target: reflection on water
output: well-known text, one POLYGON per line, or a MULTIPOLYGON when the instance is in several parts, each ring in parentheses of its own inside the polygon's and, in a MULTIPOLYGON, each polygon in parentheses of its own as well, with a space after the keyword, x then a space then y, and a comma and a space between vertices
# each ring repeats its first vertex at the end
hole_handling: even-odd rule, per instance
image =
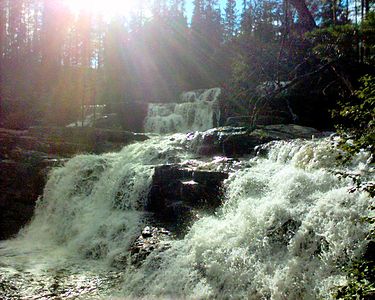
MULTIPOLYGON (((19 299, 86 299, 105 298, 111 294, 115 294, 115 290, 123 280, 122 278, 123 274, 120 270, 104 270, 99 264, 88 261, 73 262, 67 263, 62 267, 48 265, 48 259, 37 259, 38 255, 23 253, 22 255, 15 253, 4 253, 4 245, 0 243, 0 299, 4 300, 19 299)), ((43 254, 47 256, 48 252, 43 254)))

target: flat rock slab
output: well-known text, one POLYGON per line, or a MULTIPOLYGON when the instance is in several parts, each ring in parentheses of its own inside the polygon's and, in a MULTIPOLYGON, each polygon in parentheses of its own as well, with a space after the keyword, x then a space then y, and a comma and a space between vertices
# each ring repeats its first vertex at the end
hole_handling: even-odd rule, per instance
POLYGON ((28 132, 30 136, 43 140, 50 144, 57 149, 53 152, 59 151, 63 152, 74 152, 74 154, 82 152, 86 152, 101 153, 120 150, 124 146, 134 142, 143 141, 148 139, 147 135, 127 131, 95 128, 87 127, 31 127, 28 132))
POLYGON ((254 153, 254 148, 262 144, 277 140, 304 139, 310 139, 313 137, 317 137, 322 136, 322 133, 313 128, 291 124, 287 125, 280 124, 278 125, 259 125, 253 128, 245 127, 221 127, 212 129, 198 135, 195 139, 195 147, 198 154, 207 156, 214 155, 224 155, 229 157, 240 156, 254 153))
POLYGON ((118 130, 103 129, 84 127, 32 127, 27 131, 20 131, 0 129, 0 159, 8 159, 12 151, 19 148, 23 150, 43 152, 49 155, 53 155, 63 157, 69 157, 81 153, 102 153, 121 150, 124 146, 134 142, 148 140, 147 135, 118 130))

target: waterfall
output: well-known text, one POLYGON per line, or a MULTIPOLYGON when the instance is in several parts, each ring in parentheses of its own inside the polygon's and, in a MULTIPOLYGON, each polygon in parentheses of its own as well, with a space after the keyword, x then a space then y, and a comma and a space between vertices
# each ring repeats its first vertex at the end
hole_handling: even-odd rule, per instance
POLYGON ((181 95, 179 103, 151 104, 149 106, 148 114, 145 123, 145 131, 164 134, 167 133, 197 131, 203 131, 217 126, 220 118, 220 113, 218 100, 221 93, 220 88, 211 88, 213 89, 192 91, 186 92, 181 95))
MULTIPOLYGON (((345 281, 341 268, 345 264, 361 255, 366 245, 365 236, 369 226, 360 222, 361 216, 368 215, 369 197, 360 191, 349 195, 348 188, 352 183, 348 180, 340 180, 329 170, 335 165, 337 152, 333 151, 327 140, 313 142, 282 142, 272 145, 268 158, 257 158, 247 161, 241 170, 233 174, 226 183, 227 187, 226 201, 221 210, 214 216, 204 217, 195 223, 186 237, 180 241, 176 241, 170 249, 164 253, 157 253, 150 257, 145 265, 133 275, 126 278, 125 286, 123 292, 131 296, 144 295, 168 296, 181 298, 226 299, 320 299, 328 298, 333 287, 345 281), (155 260, 162 262, 155 265, 155 260)), ((368 171, 366 163, 368 157, 364 156, 353 169, 364 174, 368 171)))
MULTIPOLYGON (((139 268, 129 264, 127 249, 141 231, 146 216, 143 209, 150 187, 154 166, 191 160, 205 168, 216 169, 215 158, 202 160, 190 151, 193 142, 180 133, 175 135, 154 137, 147 141, 128 146, 118 153, 78 156, 51 172, 43 195, 39 200, 34 218, 15 240, 0 243, 0 280, 6 284, 12 285, 19 295, 28 298, 41 295, 42 291, 56 284, 57 277, 62 283, 63 287, 57 296, 67 297, 67 293, 88 286, 95 285, 101 298, 112 296, 135 298, 244 299, 328 299, 334 287, 345 282, 343 266, 362 255, 366 246, 365 236, 370 226, 360 220, 369 214, 370 197, 360 190, 349 193, 354 184, 349 177, 340 178, 334 173, 344 171, 362 175, 364 179, 373 180, 368 153, 361 152, 347 168, 340 167, 336 160, 338 152, 329 139, 269 143, 267 157, 243 158, 224 183, 226 191, 222 206, 212 215, 200 215, 183 238, 170 240, 168 249, 151 253, 139 268), (57 269, 54 277, 48 274, 57 269)), ((0 289, 0 296, 6 300, 12 290, 0 289)))

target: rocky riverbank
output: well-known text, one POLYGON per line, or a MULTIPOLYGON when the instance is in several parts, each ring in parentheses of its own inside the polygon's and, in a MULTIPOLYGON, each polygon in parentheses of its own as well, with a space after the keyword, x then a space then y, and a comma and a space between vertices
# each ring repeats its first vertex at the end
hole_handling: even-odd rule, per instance
MULTIPOLYGON (((67 158, 80 153, 99 153, 119 150, 127 144, 147 139, 146 135, 114 130, 108 130, 89 128, 58 128, 34 127, 27 131, 16 131, 0 129, 0 209, 0 239, 6 239, 15 235, 32 217, 36 201, 43 190, 49 169, 62 164, 67 158)), ((156 166, 148 201, 145 210, 154 213, 159 223, 163 221, 180 225, 191 218, 197 210, 213 210, 221 204, 222 188, 223 180, 227 178, 228 174, 224 172, 212 172, 194 169, 194 166, 183 164, 156 166)), ((270 125, 251 128, 241 127, 229 127, 215 128, 204 133, 188 134, 188 138, 193 138, 195 151, 198 156, 222 155, 228 157, 239 157, 244 155, 253 154, 256 147, 265 143, 275 140, 318 137, 322 134, 315 129, 296 125, 270 125)))
POLYGON ((34 127, 24 131, 0 129, 0 240, 12 237, 30 220, 33 214, 36 201, 43 190, 50 168, 60 165, 68 158, 80 153, 100 153, 120 150, 126 144, 147 139, 145 135, 122 131, 87 128, 41 127, 34 127))

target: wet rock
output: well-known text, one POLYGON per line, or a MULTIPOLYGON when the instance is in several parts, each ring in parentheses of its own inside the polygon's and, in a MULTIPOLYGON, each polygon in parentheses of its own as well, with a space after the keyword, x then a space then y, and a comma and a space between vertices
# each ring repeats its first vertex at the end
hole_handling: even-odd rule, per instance
POLYGON ((36 201, 42 193, 48 173, 51 168, 60 164, 64 161, 60 156, 52 154, 53 147, 41 138, 29 136, 29 131, 20 131, 0 129, 0 239, 6 239, 15 235, 31 218, 33 214, 36 201))
POLYGON ((237 117, 230 117, 226 120, 225 125, 225 126, 240 127, 246 127, 251 126, 253 121, 253 117, 247 116, 239 116, 237 117))
POLYGON ((169 241, 170 241, 172 236, 171 232, 164 228, 150 226, 146 226, 142 231, 142 233, 135 241, 130 248, 131 259, 131 263, 134 265, 139 266, 147 257, 150 254, 154 251, 164 251, 170 247, 169 241))
POLYGON ((28 132, 30 136, 43 141, 50 146, 50 150, 45 152, 59 154, 64 156, 84 152, 89 152, 100 153, 120 150, 125 145, 138 141, 143 141, 149 138, 145 135, 121 130, 93 128, 89 127, 37 127, 31 127, 28 132))
POLYGON ((147 135, 118 130, 100 129, 96 128, 84 127, 32 127, 27 131, 17 131, 4 129, 0 129, 0 159, 6 159, 10 158, 11 152, 17 149, 40 152, 61 157, 69 157, 81 153, 101 153, 119 150, 126 145, 131 143, 148 139, 147 135))
POLYGON ((276 140, 285 140, 301 138, 305 139, 309 139, 313 137, 318 137, 322 135, 320 132, 313 128, 291 124, 287 125, 280 124, 276 125, 269 125, 265 126, 261 125, 254 127, 222 127, 209 130, 195 138, 195 148, 199 155, 224 155, 229 157, 240 156, 250 154, 254 154, 254 147, 276 140))
POLYGON ((227 173, 211 171, 205 171, 199 170, 193 172, 193 180, 194 180, 199 183, 204 184, 208 184, 213 183, 213 184, 222 182, 229 177, 227 173))
POLYGON ((167 221, 171 221, 179 223, 183 223, 190 219, 193 211, 197 209, 210 210, 217 208, 221 203, 222 193, 223 195, 222 185, 223 181, 228 177, 228 173, 220 172, 203 171, 176 164, 177 165, 167 165, 156 167, 152 182, 152 186, 148 197, 148 201, 146 206, 146 210, 154 213, 157 218, 167 221))
POLYGON ((42 193, 46 180, 49 169, 61 162, 55 159, 44 159, 40 156, 30 157, 31 153, 26 152, 24 157, 18 161, 12 160, 0 160, 0 240, 6 239, 15 235, 32 217, 37 199, 42 193))
POLYGON ((274 226, 268 229, 267 232, 266 236, 270 239, 271 242, 276 243, 280 243, 286 246, 289 242, 294 236, 298 229, 301 225, 301 222, 296 220, 290 219, 281 224, 281 225, 274 226))

